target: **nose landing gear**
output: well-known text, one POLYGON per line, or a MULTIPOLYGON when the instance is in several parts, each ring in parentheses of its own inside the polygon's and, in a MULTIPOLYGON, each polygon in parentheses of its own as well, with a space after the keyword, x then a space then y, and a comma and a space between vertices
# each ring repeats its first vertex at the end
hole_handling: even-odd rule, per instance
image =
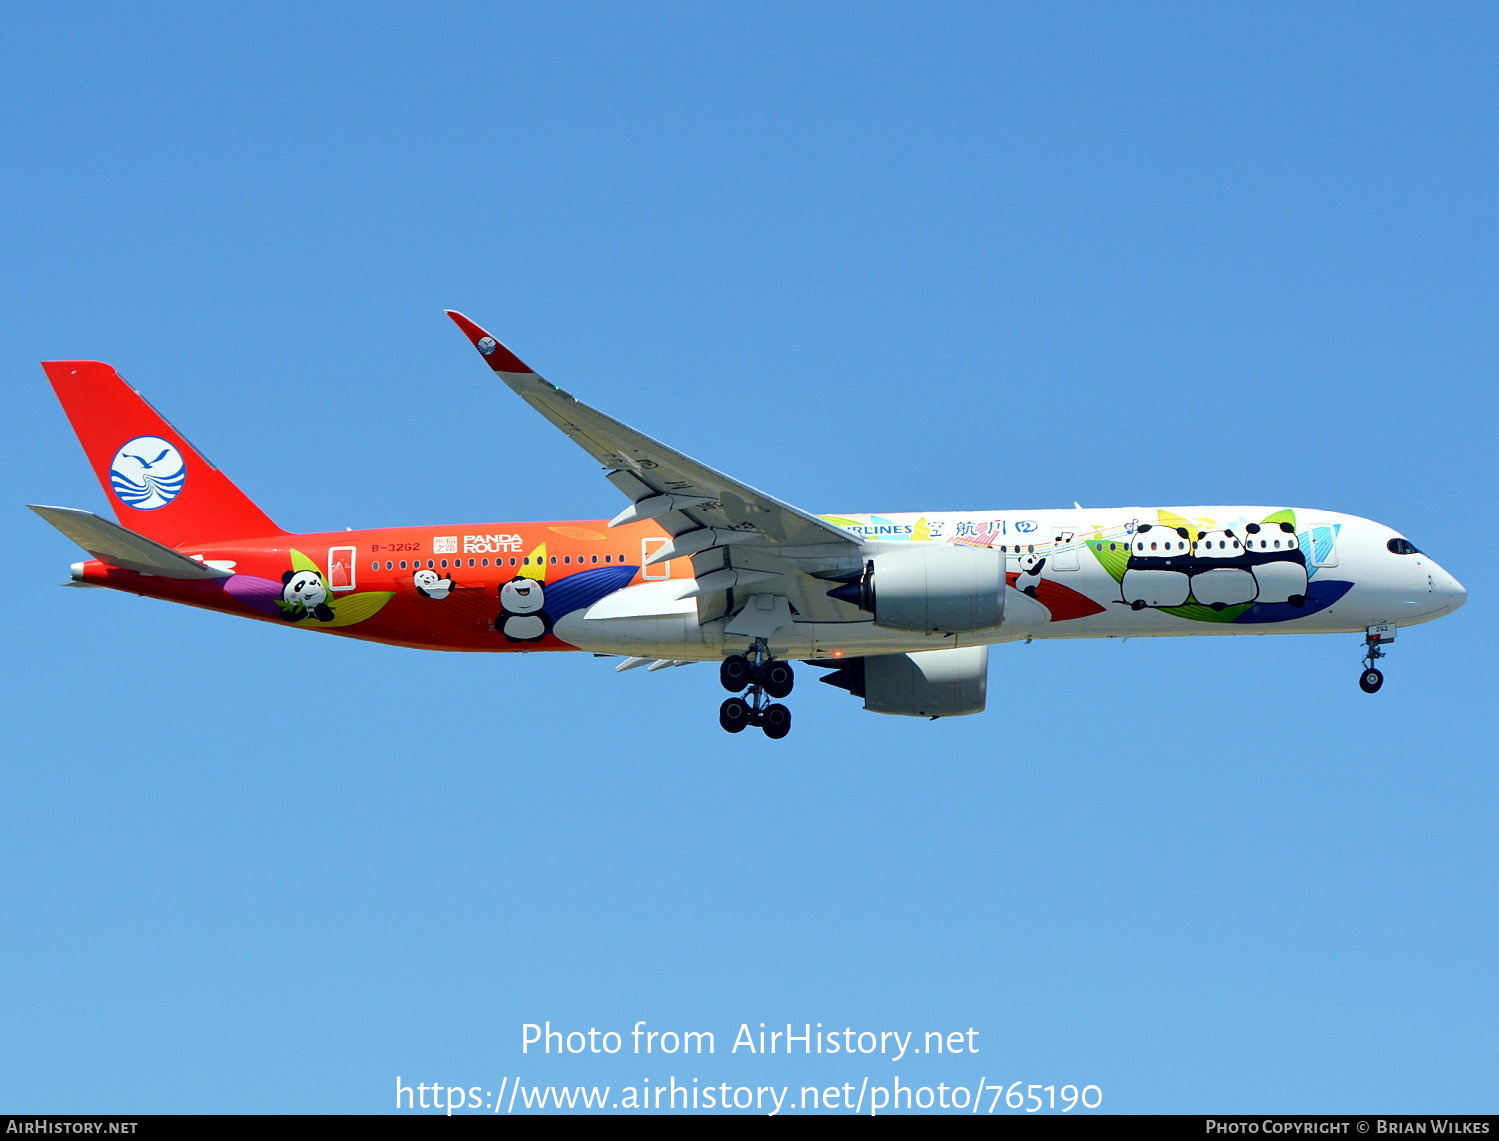
POLYGON ((1366 632, 1365 645, 1364 669, 1359 680, 1360 688, 1367 693, 1375 693, 1382 687, 1384 680, 1383 672, 1375 666, 1375 662, 1385 656, 1384 646, 1392 643, 1395 637, 1395 628, 1392 623, 1369 627, 1366 632))
POLYGON ((785 737, 790 732, 791 712, 786 706, 766 700, 784 698, 792 691, 795 676, 789 663, 770 659, 764 639, 757 639, 748 655, 731 655, 720 666, 720 680, 722 687, 732 693, 748 688, 744 697, 731 697, 721 704, 719 714, 720 726, 729 732, 736 733, 751 725, 758 725, 771 740, 785 737))

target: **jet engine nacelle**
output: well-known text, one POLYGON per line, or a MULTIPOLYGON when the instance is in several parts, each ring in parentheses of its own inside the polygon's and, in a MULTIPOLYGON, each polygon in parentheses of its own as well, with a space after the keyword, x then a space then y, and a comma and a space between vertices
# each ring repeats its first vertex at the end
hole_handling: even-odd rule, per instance
POLYGON ((819 680, 864 698, 867 711, 897 715, 930 717, 959 716, 982 712, 985 707, 988 646, 947 649, 905 654, 871 656, 850 662, 819 680))
POLYGON ((831 596, 854 604, 874 615, 875 625, 902 630, 949 633, 981 631, 998 627, 1003 619, 1005 583, 1003 554, 990 549, 915 542, 905 549, 882 552, 867 561, 863 574, 853 582, 828 592, 831 596))

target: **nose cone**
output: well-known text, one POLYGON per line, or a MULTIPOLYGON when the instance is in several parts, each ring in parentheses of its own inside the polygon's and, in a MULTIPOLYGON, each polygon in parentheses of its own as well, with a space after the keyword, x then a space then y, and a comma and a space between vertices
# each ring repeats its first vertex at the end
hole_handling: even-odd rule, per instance
POLYGON ((1430 570, 1433 596, 1441 603, 1440 614, 1449 614, 1460 608, 1467 601, 1467 593, 1464 587, 1446 570, 1433 563, 1430 570))

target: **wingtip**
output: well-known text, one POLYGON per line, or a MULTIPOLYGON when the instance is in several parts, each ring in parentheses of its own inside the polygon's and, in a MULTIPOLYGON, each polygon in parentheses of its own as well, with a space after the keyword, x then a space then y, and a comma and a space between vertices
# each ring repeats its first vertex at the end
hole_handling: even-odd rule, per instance
POLYGON ((492 370, 498 373, 530 373, 535 372, 505 346, 480 326, 458 311, 448 309, 443 311, 458 327, 485 359, 492 370))

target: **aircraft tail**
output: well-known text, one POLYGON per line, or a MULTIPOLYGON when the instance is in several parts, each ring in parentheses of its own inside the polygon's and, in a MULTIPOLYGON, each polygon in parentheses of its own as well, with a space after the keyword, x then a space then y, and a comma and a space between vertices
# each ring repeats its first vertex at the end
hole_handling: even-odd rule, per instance
POLYGON ((283 533, 234 483, 203 456, 107 364, 85 361, 43 362, 44 369, 121 524, 138 534, 171 547, 213 539, 243 538, 275 535, 283 533))

